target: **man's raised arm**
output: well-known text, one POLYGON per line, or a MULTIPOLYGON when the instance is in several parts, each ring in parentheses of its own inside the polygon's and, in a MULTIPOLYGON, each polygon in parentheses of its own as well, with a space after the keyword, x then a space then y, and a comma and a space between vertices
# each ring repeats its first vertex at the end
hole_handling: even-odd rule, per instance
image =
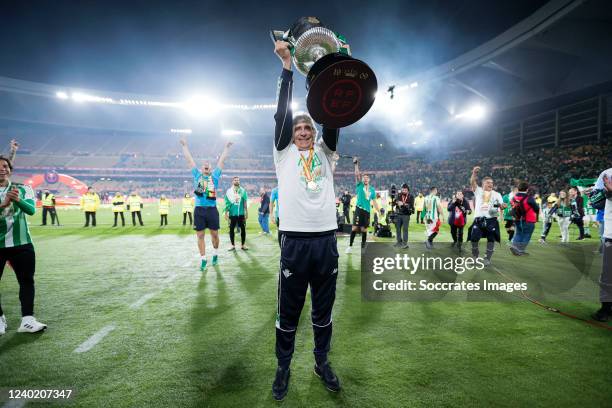
POLYGON ((227 142, 221 155, 218 161, 217 166, 219 169, 223 169, 225 160, 226 159, 229 152, 230 147, 233 145, 233 142, 227 142))
POLYGON ((291 104, 292 102, 292 77, 293 73, 291 70, 291 53, 289 49, 289 43, 282 41, 276 41, 275 46, 275 52, 281 60, 283 68, 278 84, 277 97, 277 110, 274 116, 275 120, 275 147, 278 151, 283 150, 291 144, 293 133, 293 117, 291 104))
POLYGON ((481 167, 477 166, 473 168, 472 173, 470 179, 470 184, 473 192, 475 192, 478 186, 478 184, 477 175, 480 170, 480 168, 481 167))
POLYGON ((191 169, 196 167, 196 164, 190 152, 185 138, 180 138, 180 143, 182 147, 183 154, 190 168, 191 169))
POLYGON ((16 154, 19 147, 19 146, 18 142, 14 139, 13 138, 10 142, 10 148, 9 159, 13 165, 14 165, 16 154))
POLYGON ((356 157, 353 158, 354 168, 354 172, 356 183, 359 183, 361 180, 359 166, 359 159, 356 157))

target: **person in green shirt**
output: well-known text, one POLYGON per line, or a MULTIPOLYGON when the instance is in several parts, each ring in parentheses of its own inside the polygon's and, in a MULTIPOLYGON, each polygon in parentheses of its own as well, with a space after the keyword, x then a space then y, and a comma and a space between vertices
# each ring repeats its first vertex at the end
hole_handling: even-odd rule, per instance
POLYGON ((370 179, 368 174, 361 174, 359 167, 359 161, 356 156, 353 160, 355 168, 356 192, 356 207, 354 215, 354 224, 351 232, 349 245, 346 250, 347 254, 351 253, 351 249, 357 232, 361 232, 362 239, 361 248, 365 247, 367 236, 367 231, 370 221, 371 203, 375 208, 377 212, 381 211, 376 201, 376 192, 373 186, 370 185, 370 179))
MULTIPOLYGON (((20 288, 20 296, 22 319, 18 332, 27 332, 32 333, 44 330, 48 326, 37 321, 33 315, 35 289, 34 284, 35 262, 35 253, 27 222, 26 216, 35 214, 35 195, 30 186, 11 182, 10 178, 13 167, 9 158, 0 156, 0 279, 7 261, 10 264, 16 275, 20 288)), ((7 322, 2 309, 0 305, 0 335, 5 334, 7 327, 7 322)))
POLYGON ((235 229, 238 225, 240 229, 241 241, 241 249, 246 251, 249 248, 245 245, 246 235, 246 221, 248 218, 248 198, 246 190, 240 186, 240 180, 237 176, 233 178, 232 185, 227 191, 225 197, 225 206, 224 211, 225 219, 229 221, 230 225, 229 236, 230 234, 231 247, 228 251, 235 251, 235 229))
POLYGON ((514 218, 510 212, 511 208, 510 203, 512 199, 517 192, 518 191, 517 187, 513 187, 512 191, 510 193, 506 194, 502 197, 503 202, 508 206, 503 210, 503 217, 505 225, 505 228, 508 234, 508 241, 511 242, 514 236, 514 218))

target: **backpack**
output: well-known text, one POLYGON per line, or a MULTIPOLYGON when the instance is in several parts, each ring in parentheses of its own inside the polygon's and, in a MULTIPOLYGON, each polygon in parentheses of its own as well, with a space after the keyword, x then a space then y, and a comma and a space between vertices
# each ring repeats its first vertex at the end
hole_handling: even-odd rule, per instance
POLYGON ((517 200, 515 195, 510 202, 511 206, 510 213, 514 218, 516 220, 520 220, 525 218, 527 214, 523 201, 526 200, 526 197, 521 200, 517 200))

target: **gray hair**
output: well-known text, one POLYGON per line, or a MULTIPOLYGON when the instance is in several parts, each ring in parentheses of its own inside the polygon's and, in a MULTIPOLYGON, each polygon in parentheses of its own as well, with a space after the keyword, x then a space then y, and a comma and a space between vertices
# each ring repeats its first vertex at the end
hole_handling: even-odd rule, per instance
POLYGON ((317 128, 314 121, 310 115, 306 113, 302 113, 295 115, 293 118, 293 129, 299 122, 304 122, 310 125, 313 130, 313 140, 317 140, 316 139, 318 132, 317 128))

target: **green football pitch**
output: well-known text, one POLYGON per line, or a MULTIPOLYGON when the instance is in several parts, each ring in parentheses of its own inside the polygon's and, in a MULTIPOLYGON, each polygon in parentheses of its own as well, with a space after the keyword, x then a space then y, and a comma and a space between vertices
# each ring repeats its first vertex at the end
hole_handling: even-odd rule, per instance
MULTIPOLYGON (((76 391, 70 405, 85 407, 131 407, 270 406, 304 407, 519 406, 612 406, 612 331, 548 311, 528 302, 364 302, 361 297, 360 254, 344 255, 347 238, 339 238, 340 266, 334 315, 334 334, 330 360, 343 384, 342 392, 330 394, 313 373, 312 332, 307 299, 298 331, 289 392, 283 403, 274 402, 270 391, 276 365, 274 354, 276 295, 279 252, 274 228, 271 236, 258 235, 257 210, 252 207, 247 232, 248 252, 229 253, 228 225, 222 221, 220 264, 200 273, 194 231, 181 225, 181 216, 175 207, 167 227, 161 228, 155 205, 144 207, 145 227, 112 228, 110 209, 99 210, 97 228, 83 229, 83 215, 75 210, 60 210, 63 227, 40 227, 40 212, 30 219, 37 256, 35 315, 50 326, 46 332, 33 335, 15 333, 20 321, 17 280, 9 267, 5 268, 0 288, 9 330, 0 339, 0 388, 35 389, 69 388, 76 391)), ((598 307, 597 298, 593 302, 553 304, 567 313, 586 318, 598 307)), ((493 262, 502 270, 517 264, 503 243, 497 247, 493 262)), ((534 252, 527 260, 547 269, 549 260, 537 255, 539 224, 532 245, 534 252)), ((410 226, 411 246, 422 246, 423 226, 410 226)), ((438 239, 440 246, 451 240, 447 225, 438 239)), ((601 256, 592 254, 593 273, 601 269, 601 256)), ((553 249, 558 235, 556 224, 550 235, 553 249)), ((52 402, 28 402, 26 406, 47 406, 52 402)), ((596 247, 596 238, 583 245, 596 247)))

